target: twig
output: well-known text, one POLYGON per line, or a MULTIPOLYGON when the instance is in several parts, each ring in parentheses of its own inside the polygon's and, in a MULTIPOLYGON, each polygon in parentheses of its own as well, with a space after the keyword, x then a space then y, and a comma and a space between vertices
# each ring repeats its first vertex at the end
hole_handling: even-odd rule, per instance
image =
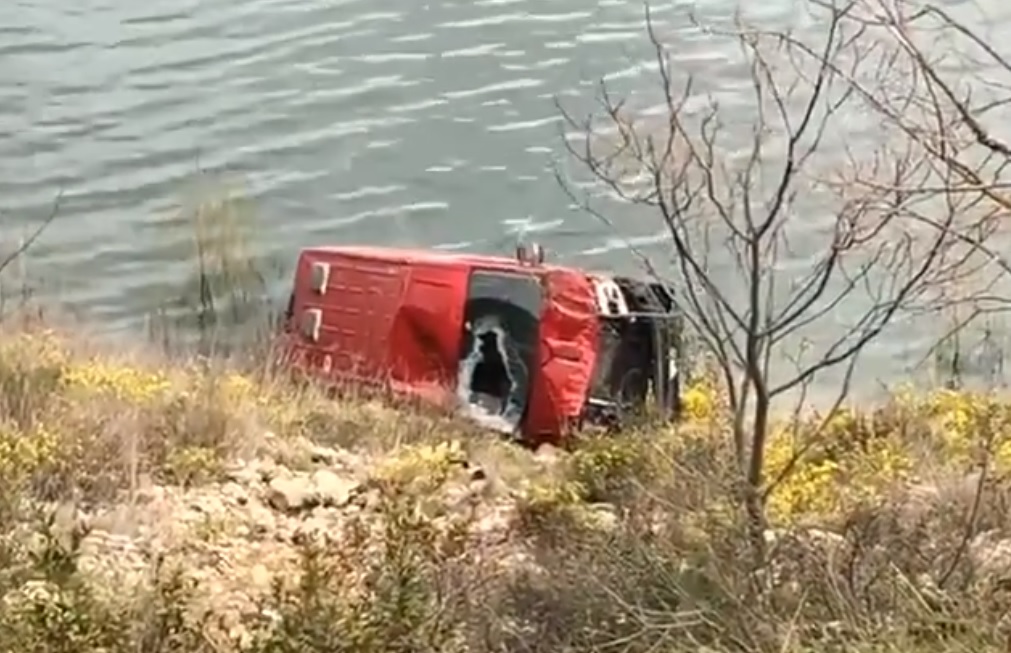
POLYGON ((55 198, 50 212, 29 237, 21 242, 19 246, 2 260, 0 260, 0 273, 21 256, 30 248, 57 216, 58 214, 63 194, 62 188, 55 198))

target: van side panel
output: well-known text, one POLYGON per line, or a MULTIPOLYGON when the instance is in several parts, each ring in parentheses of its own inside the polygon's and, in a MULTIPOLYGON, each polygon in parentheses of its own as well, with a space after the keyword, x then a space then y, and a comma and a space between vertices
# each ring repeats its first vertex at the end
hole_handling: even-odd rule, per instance
POLYGON ((584 273, 556 267, 545 272, 543 277, 546 293, 540 328, 540 366, 536 375, 528 411, 526 432, 532 436, 562 437, 567 429, 567 423, 582 415, 596 362, 599 325, 595 288, 590 279, 584 273))
POLYGON ((463 307, 469 269, 465 266, 433 265, 423 263, 412 265, 407 278, 406 287, 393 323, 389 361, 393 380, 411 386, 433 384, 448 388, 455 385, 462 334, 463 307))

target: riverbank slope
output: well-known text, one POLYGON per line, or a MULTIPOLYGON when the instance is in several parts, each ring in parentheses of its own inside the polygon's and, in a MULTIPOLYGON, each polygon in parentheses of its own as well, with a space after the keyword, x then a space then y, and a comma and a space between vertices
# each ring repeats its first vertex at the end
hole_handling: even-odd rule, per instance
POLYGON ((745 529, 732 500, 733 461, 719 392, 703 383, 686 390, 688 420, 677 427, 645 427, 610 438, 589 438, 572 453, 520 450, 451 418, 401 410, 367 399, 335 401, 260 370, 240 371, 221 363, 115 351, 35 323, 0 335, 0 653, 48 652, 353 651, 485 652, 498 651, 1003 651, 1011 567, 1011 407, 994 398, 946 392, 920 396, 899 395, 876 412, 842 411, 810 444, 817 418, 777 431, 769 446, 769 562, 757 571, 750 565, 745 529))

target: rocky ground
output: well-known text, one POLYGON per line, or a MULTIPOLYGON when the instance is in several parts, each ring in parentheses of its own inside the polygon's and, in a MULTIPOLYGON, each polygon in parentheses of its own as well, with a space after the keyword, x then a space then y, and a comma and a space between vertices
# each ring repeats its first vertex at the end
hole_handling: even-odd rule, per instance
MULTIPOLYGON (((756 566, 754 534, 730 488, 737 479, 718 392, 706 386, 687 388, 685 422, 581 439, 572 452, 523 450, 456 419, 403 410, 375 401, 333 399, 301 386, 209 368, 192 362, 150 365, 86 351, 55 334, 31 332, 0 340, 0 602, 0 653, 267 653, 433 651, 441 653, 758 652, 810 653, 829 649, 870 653, 1004 651, 1011 592, 1011 467, 1011 405, 990 397, 946 393, 898 399, 883 412, 842 411, 793 470, 768 492, 763 564, 756 566)), ((767 478, 774 479, 797 454, 798 430, 776 428, 766 446, 767 478)))
MULTIPOLYGON (((210 622, 224 641, 242 641, 248 637, 247 626, 263 622, 263 604, 280 580, 292 586, 297 582, 304 546, 313 543, 339 550, 346 539, 355 537, 349 530, 380 527, 390 490, 424 494, 424 499, 411 505, 426 513, 434 525, 465 524, 469 545, 505 570, 520 568, 530 560, 514 531, 517 488, 506 487, 456 446, 411 448, 383 457, 302 442, 277 442, 278 455, 229 462, 220 481, 188 487, 155 483, 147 477, 118 501, 93 506, 71 500, 55 506, 52 531, 66 549, 76 548, 79 573, 109 599, 120 599, 149 590, 159 568, 181 569, 195 601, 188 607, 194 619, 210 622)), ((532 464, 548 471, 558 455, 544 449, 539 455, 529 454, 532 464)), ((32 582, 6 597, 8 604, 40 590, 39 582, 32 582)), ((267 443, 277 438, 267 433, 267 443)))
MULTIPOLYGON (((376 457, 307 442, 283 444, 283 454, 230 463, 219 482, 186 487, 143 482, 119 502, 92 506, 66 502, 56 509, 53 533, 78 550, 78 570, 111 601, 138 594, 151 586, 159 568, 181 569, 194 598, 186 608, 192 619, 206 624, 208 636, 226 646, 249 644, 254 630, 272 617, 264 604, 281 581, 291 587, 297 585, 306 544, 317 543, 337 551, 359 536, 363 524, 379 541, 391 488, 424 496, 411 507, 426 513, 429 522, 446 527, 463 524, 472 552, 468 564, 478 564, 478 556, 506 574, 543 574, 534 544, 520 529, 521 493, 454 446, 412 448, 409 452, 376 457)), ((979 472, 958 479, 903 485, 863 527, 892 531, 889 536, 879 532, 858 560, 854 533, 809 526, 766 530, 771 563, 756 576, 771 595, 802 597, 814 573, 843 576, 848 564, 860 574, 892 567, 895 588, 908 581, 923 605, 964 602, 969 595, 988 602, 991 615, 998 601, 1011 603, 1002 595, 1011 577, 1011 541, 1001 527, 967 529, 964 544, 957 537, 913 543, 907 550, 925 558, 921 575, 906 577, 887 559, 897 555, 895 537, 933 537, 928 530, 941 513, 971 506, 981 486, 979 472), (961 588, 954 592, 945 576, 957 569, 961 588)), ((616 505, 592 505, 595 527, 606 533, 622 528, 616 505)), ((9 607, 17 601, 36 600, 46 585, 34 580, 4 598, 9 607)), ((550 449, 529 456, 534 467, 550 475, 563 455, 550 449)), ((838 617, 805 628, 817 630, 817 637, 854 627, 838 617)), ((1005 492, 990 481, 983 500, 994 501, 1005 492)), ((994 632, 1003 633, 1008 627, 1006 616, 991 622, 994 632)))

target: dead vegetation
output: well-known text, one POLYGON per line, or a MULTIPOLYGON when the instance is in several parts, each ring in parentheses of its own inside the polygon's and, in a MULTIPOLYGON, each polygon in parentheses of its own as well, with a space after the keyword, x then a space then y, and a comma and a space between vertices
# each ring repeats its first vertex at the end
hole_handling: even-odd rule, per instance
MULTIPOLYGON (((775 411, 790 412, 808 447, 821 448, 822 432, 848 398, 861 355, 890 329, 910 329, 916 320, 956 314, 956 332, 981 315, 1004 309, 999 290, 1009 268, 991 244, 1007 211, 1001 176, 1009 160, 1001 142, 979 122, 981 115, 1005 103, 978 105, 973 79, 945 82, 951 51, 937 31, 963 38, 1009 72, 1007 62, 966 27, 936 7, 919 10, 905 0, 814 0, 804 5, 811 26, 788 32, 754 27, 738 16, 731 27, 700 26, 724 51, 737 50, 752 96, 730 117, 715 97, 697 90, 697 79, 680 73, 670 59, 676 44, 666 42, 646 10, 646 24, 657 67, 655 97, 663 111, 633 106, 601 82, 598 113, 585 119, 566 113, 569 151, 609 197, 658 216, 669 237, 672 263, 663 271, 639 254, 648 271, 673 283, 686 321, 726 391, 733 444, 741 473, 734 488, 753 525, 751 539, 761 558, 766 502, 780 478, 770 475, 766 454, 775 411), (802 418, 813 383, 833 388, 821 401, 825 420, 815 429, 802 418), (851 148, 846 122, 869 116, 874 125, 872 137, 851 148), (803 241, 804 265, 793 264, 796 242, 803 241), (933 31, 920 25, 933 19, 933 31)), ((605 223, 610 221, 588 198, 578 198, 569 186, 570 195, 605 223)), ((945 339, 944 333, 916 333, 915 337, 945 339)))

